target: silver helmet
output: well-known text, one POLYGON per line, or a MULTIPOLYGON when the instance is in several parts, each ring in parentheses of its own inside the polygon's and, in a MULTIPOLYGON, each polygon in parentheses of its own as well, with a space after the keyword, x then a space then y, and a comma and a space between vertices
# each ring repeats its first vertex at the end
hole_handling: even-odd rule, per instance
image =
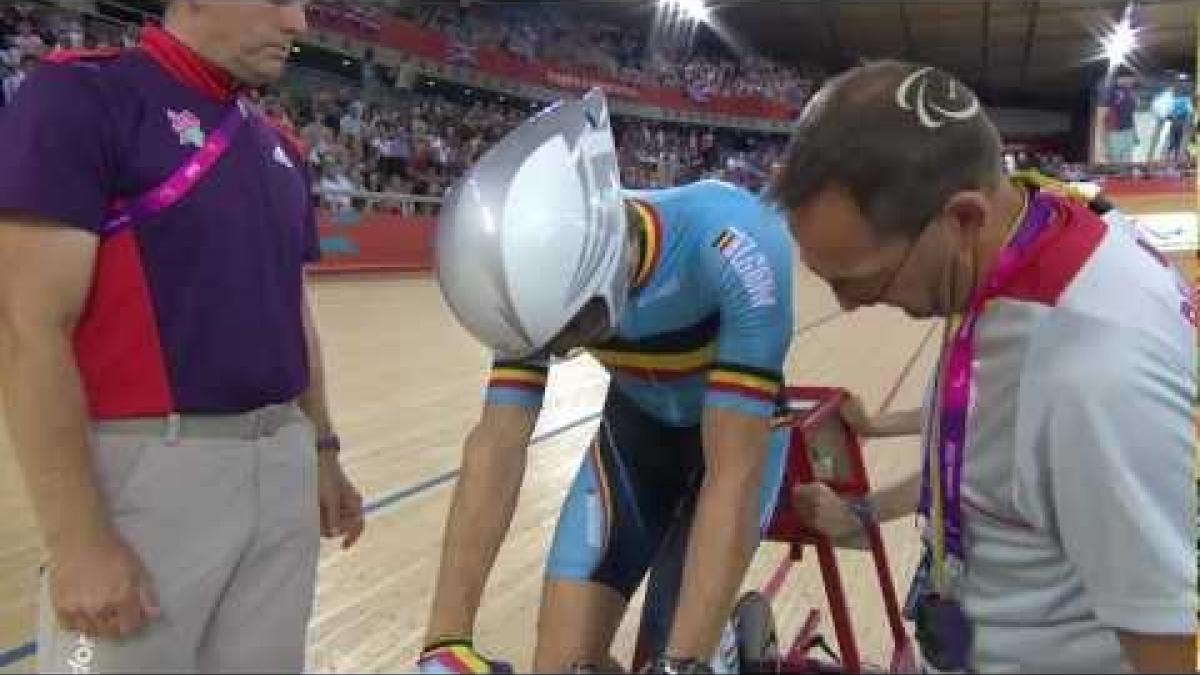
POLYGON ((560 355, 566 351, 598 342, 616 329, 629 292, 632 262, 615 146, 604 94, 597 88, 578 100, 560 101, 531 117, 495 144, 445 196, 435 239, 435 274, 445 300, 462 326, 486 346, 508 358, 560 355))

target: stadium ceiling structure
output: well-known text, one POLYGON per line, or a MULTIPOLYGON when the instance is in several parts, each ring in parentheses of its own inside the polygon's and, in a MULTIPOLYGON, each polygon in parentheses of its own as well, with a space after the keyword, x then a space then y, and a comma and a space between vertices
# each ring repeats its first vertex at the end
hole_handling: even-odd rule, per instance
MULTIPOLYGON (((808 62, 835 71, 857 64, 861 59, 899 58, 933 64, 958 74, 991 102, 1071 107, 1105 74, 1108 64, 1102 58, 1101 38, 1123 18, 1129 0, 706 0, 714 27, 739 42, 785 62, 808 62)), ((1152 74, 1170 70, 1195 73, 1200 2, 1196 0, 1138 0, 1132 14, 1138 47, 1129 60, 1132 67, 1152 74)), ((618 21, 652 22, 659 6, 656 0, 582 0, 576 5, 618 21)))

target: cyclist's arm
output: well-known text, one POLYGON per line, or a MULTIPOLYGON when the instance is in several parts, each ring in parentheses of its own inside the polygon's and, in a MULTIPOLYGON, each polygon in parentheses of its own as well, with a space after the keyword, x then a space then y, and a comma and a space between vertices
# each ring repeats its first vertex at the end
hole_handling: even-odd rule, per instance
POLYGON ((759 492, 770 432, 769 420, 720 408, 708 408, 704 414, 703 437, 706 473, 699 495, 688 545, 679 603, 668 647, 670 655, 708 660, 717 647, 722 626, 729 614, 758 542, 760 496, 759 492))
POLYGON ((486 401, 480 419, 465 441, 460 474, 445 527, 442 556, 425 644, 449 637, 471 637, 484 587, 501 545, 510 527, 525 469, 527 448, 539 412, 546 369, 496 366, 493 370, 486 401))
POLYGON ((782 383, 782 368, 792 333, 790 242, 782 225, 777 230, 764 228, 754 235, 730 227, 703 250, 701 258, 719 299, 721 320, 716 363, 711 367, 702 422, 705 468, 685 560, 680 598, 667 648, 669 655, 706 660, 716 651, 723 623, 728 617, 757 544, 760 527, 760 493, 770 440, 770 419, 775 412, 782 383))

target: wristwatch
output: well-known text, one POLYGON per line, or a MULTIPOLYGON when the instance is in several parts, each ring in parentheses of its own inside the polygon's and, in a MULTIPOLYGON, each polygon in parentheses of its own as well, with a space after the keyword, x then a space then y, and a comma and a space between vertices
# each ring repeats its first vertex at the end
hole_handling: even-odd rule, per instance
POLYGON ((330 435, 317 439, 317 452, 330 452, 335 454, 340 452, 341 446, 339 437, 335 434, 330 434, 330 435))
POLYGON ((864 526, 879 520, 879 512, 878 507, 873 499, 868 494, 860 498, 846 501, 847 508, 857 517, 864 526))
POLYGON ((645 672, 660 673, 667 675, 680 674, 689 674, 706 675, 714 672, 709 664, 701 660, 693 658, 680 658, 663 655, 654 660, 648 667, 645 672))

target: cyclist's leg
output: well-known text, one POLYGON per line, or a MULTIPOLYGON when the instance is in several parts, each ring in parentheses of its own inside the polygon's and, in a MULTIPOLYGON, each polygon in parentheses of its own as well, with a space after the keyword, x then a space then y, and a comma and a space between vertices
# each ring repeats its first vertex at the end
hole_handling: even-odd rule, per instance
POLYGON ((551 549, 538 626, 538 643, 534 661, 536 670, 561 672, 576 663, 587 663, 604 669, 615 665, 609 655, 610 644, 629 600, 640 582, 679 509, 686 485, 697 477, 698 465, 673 453, 680 430, 668 428, 640 410, 614 387, 610 392, 599 430, 564 503, 551 549), (672 467, 670 471, 659 469, 663 464, 672 467))
POLYGON ((569 672, 573 666, 587 665, 600 672, 620 672, 624 670, 610 654, 610 645, 623 616, 628 601, 623 594, 609 586, 599 582, 548 577, 544 585, 538 625, 537 647, 534 658, 534 673, 569 672))

